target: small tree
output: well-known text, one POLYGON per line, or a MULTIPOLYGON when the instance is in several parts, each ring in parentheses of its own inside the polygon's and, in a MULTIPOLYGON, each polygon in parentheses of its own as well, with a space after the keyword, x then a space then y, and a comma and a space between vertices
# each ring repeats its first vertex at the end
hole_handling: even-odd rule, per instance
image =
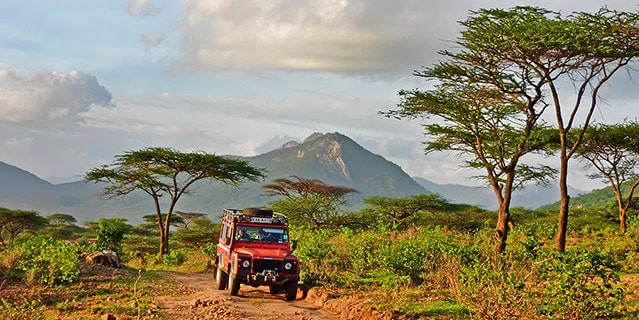
POLYGON ((126 234, 132 227, 126 224, 126 219, 118 218, 112 219, 100 219, 98 222, 98 228, 96 232, 95 248, 99 250, 111 250, 116 252, 121 255, 122 251, 122 243, 126 234))
POLYGON ((35 211, 19 210, 13 210, 5 208, 0 208, 0 244, 4 245, 11 242, 21 233, 25 231, 33 231, 42 228, 48 224, 48 220, 35 211))
POLYGON ((77 221, 73 216, 69 214, 59 213, 55 213, 46 217, 48 220, 50 224, 57 226, 66 226, 75 224, 77 221))
POLYGON ((436 194, 422 194, 400 198, 393 198, 378 196, 365 199, 364 203, 367 207, 362 210, 365 216, 371 214, 377 217, 380 222, 390 222, 395 228, 416 215, 429 212, 451 210, 453 209, 453 205, 436 194))
POLYGON ((203 213, 189 212, 176 211, 176 213, 182 220, 181 225, 183 228, 188 230, 191 226, 192 225, 194 220, 196 220, 200 218, 205 218, 207 214, 203 213))
POLYGON ((589 128, 583 137, 583 141, 577 152, 580 157, 588 162, 589 166, 594 168, 598 171, 588 176, 592 179, 601 179, 610 185, 614 193, 618 208, 620 228, 621 232, 625 234, 626 228, 627 213, 631 205, 634 193, 639 184, 639 171, 635 168, 639 163, 639 124, 634 122, 617 125, 594 125, 589 128), (632 184, 624 197, 622 187, 627 182, 632 184))
POLYGON ((263 189, 266 195, 284 197, 271 203, 271 207, 276 211, 286 213, 293 224, 298 225, 306 225, 315 228, 319 228, 328 224, 331 224, 340 213, 340 207, 346 204, 345 195, 356 191, 355 189, 348 187, 328 185, 319 180, 313 179, 305 179, 294 175, 291 179, 282 178, 274 180, 271 184, 264 185, 263 189))
POLYGON ((174 239, 180 242, 185 246, 192 247, 202 247, 208 243, 212 243, 217 241, 217 235, 219 235, 219 231, 216 233, 215 231, 220 229, 207 217, 202 216, 194 218, 190 221, 188 228, 181 226, 174 234, 174 239))
POLYGON ((227 185, 236 186, 243 181, 256 181, 264 177, 264 170, 256 168, 250 165, 246 161, 230 159, 202 152, 193 152, 185 153, 169 148, 147 148, 136 151, 130 151, 116 157, 112 164, 93 169, 86 174, 86 181, 103 182, 109 184, 104 189, 104 195, 108 197, 119 197, 127 195, 136 190, 141 190, 152 198, 156 212, 157 226, 160 233, 160 256, 169 252, 169 230, 176 205, 181 197, 188 192, 194 183, 201 180, 208 180, 219 181, 227 185), (168 196, 168 210, 163 218, 160 199, 164 196, 168 196))

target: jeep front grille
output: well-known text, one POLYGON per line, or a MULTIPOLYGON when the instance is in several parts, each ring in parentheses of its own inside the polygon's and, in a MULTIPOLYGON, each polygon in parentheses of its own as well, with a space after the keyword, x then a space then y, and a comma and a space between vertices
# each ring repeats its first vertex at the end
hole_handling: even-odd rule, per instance
POLYGON ((271 270, 275 271, 280 272, 284 271, 283 265, 283 261, 275 260, 257 259, 259 260, 254 260, 253 265, 253 271, 257 273, 261 272, 265 270, 271 270))

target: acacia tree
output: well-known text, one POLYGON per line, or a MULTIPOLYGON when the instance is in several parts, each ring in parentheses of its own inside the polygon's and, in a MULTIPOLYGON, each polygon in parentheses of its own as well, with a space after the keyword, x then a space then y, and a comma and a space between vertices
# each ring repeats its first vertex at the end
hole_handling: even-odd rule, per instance
POLYGON ((176 211, 176 213, 181 219, 180 224, 184 229, 188 230, 196 219, 206 218, 206 214, 204 213, 188 212, 176 211))
POLYGON ((364 203, 367 207, 362 210, 363 214, 367 215, 371 214, 377 218, 385 222, 390 221, 395 228, 411 218, 421 213, 437 211, 449 211, 453 209, 453 205, 436 194, 421 194, 400 198, 393 198, 378 196, 365 199, 364 203))
POLYGON ((48 225, 48 220, 40 215, 38 212, 26 210, 14 210, 0 207, 0 245, 4 245, 11 242, 21 233, 29 230, 34 231, 48 225))
POLYGON ((539 120, 545 108, 543 90, 544 80, 535 77, 528 68, 493 55, 483 49, 485 30, 474 21, 486 18, 486 13, 481 11, 462 24, 466 28, 456 42, 461 48, 460 52, 443 51, 439 53, 447 59, 413 75, 435 81, 434 90, 404 90, 399 93, 401 99, 397 109, 382 113, 389 117, 414 119, 421 117, 426 134, 430 140, 426 142, 426 153, 437 151, 451 151, 464 155, 466 168, 486 170, 481 176, 492 188, 496 196, 499 208, 495 237, 497 254, 505 251, 511 217, 510 206, 513 191, 529 181, 545 183, 554 171, 551 167, 522 164, 520 160, 526 155, 532 153, 549 153, 548 143, 556 136, 539 120))
POLYGON ((57 226, 68 226, 73 225, 78 222, 77 221, 72 215, 63 213, 56 213, 46 216, 46 218, 50 224, 57 226))
MULTIPOLYGON (((558 13, 540 8, 526 7, 516 7, 508 10, 498 9, 483 9, 473 13, 471 17, 461 24, 466 28, 462 38, 472 39, 473 47, 467 49, 481 53, 481 57, 509 64, 515 69, 525 71, 534 82, 541 81, 548 95, 554 114, 559 135, 559 187, 561 196, 556 244, 558 250, 565 251, 566 233, 568 220, 569 198, 567 184, 568 163, 576 152, 588 127, 600 97, 600 91, 604 84, 625 67, 639 54, 639 13, 619 12, 603 8, 595 13, 579 12, 563 17, 558 13), (582 125, 574 140, 569 140, 567 134, 577 125, 582 125), (560 88, 560 84, 567 84, 568 90, 560 88)), ((533 108, 540 110, 547 106, 541 98, 533 108)))
POLYGON ((264 170, 251 166, 247 161, 230 159, 202 152, 180 152, 174 149, 156 147, 143 149, 136 151, 129 151, 117 156, 112 164, 95 168, 86 173, 85 180, 96 182, 104 182, 108 184, 103 190, 103 194, 107 197, 121 197, 127 195, 136 190, 142 191, 152 198, 156 213, 157 224, 160 234, 160 256, 169 252, 169 229, 172 222, 174 210, 178 201, 183 195, 188 193, 194 183, 201 180, 210 180, 219 181, 228 185, 237 186, 243 181, 256 181, 264 177, 264 170), (162 214, 160 198, 168 196, 166 214, 162 214))
POLYGON ((621 232, 625 234, 627 213, 632 203, 633 195, 639 184, 639 171, 635 168, 639 163, 639 123, 631 122, 618 125, 595 125, 588 128, 583 138, 583 142, 577 150, 578 156, 587 161, 589 166, 595 168, 597 172, 589 175, 590 179, 602 179, 611 186, 616 198, 621 232), (631 184, 624 198, 622 187, 627 182, 631 184))
POLYGON ((357 190, 349 187, 328 185, 321 181, 316 179, 305 179, 294 175, 291 179, 283 178, 275 179, 272 183, 262 186, 265 195, 284 197, 271 203, 271 207, 277 211, 286 212, 292 223, 299 225, 309 225, 315 228, 320 228, 325 225, 332 223, 339 214, 340 207, 346 203, 344 196, 357 190))

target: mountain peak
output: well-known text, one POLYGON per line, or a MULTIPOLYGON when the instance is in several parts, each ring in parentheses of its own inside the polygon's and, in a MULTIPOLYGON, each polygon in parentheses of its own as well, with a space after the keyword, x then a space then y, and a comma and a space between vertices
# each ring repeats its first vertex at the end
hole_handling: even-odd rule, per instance
POLYGON ((319 132, 314 132, 314 133, 310 135, 305 139, 304 138, 303 143, 306 143, 324 136, 325 135, 319 132))

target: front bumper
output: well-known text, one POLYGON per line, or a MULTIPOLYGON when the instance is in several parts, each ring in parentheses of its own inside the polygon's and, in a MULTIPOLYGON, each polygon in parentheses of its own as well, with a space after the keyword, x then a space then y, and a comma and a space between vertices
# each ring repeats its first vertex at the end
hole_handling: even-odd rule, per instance
POLYGON ((288 283, 295 282, 299 282, 299 276, 294 274, 282 274, 272 270, 265 270, 258 273, 254 273, 238 274, 244 283, 254 286, 267 285, 271 286, 276 285, 284 285, 288 283))

